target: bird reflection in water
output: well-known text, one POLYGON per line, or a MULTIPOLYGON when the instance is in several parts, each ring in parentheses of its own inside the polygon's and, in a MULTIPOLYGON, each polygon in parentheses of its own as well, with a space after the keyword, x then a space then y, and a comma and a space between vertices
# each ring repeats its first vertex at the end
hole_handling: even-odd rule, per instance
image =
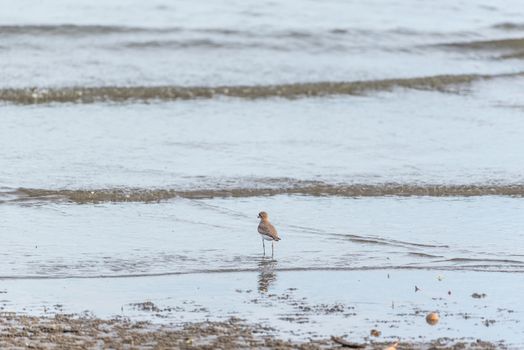
POLYGON ((259 293, 267 293, 271 285, 276 281, 277 277, 275 272, 277 265, 277 261, 272 259, 266 259, 262 258, 258 265, 259 267, 258 285, 258 289, 259 293))

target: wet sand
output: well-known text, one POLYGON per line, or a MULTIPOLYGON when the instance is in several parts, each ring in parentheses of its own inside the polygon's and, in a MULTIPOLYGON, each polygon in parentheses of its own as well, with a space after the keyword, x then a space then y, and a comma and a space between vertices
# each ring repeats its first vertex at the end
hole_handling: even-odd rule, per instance
MULTIPOLYGON (((341 348, 335 341, 327 339, 302 342, 285 340, 274 336, 274 330, 260 325, 248 325, 237 319, 232 318, 224 322, 210 322, 188 323, 180 327, 166 326, 158 327, 146 322, 131 322, 126 319, 101 320, 96 318, 67 315, 57 315, 53 317, 31 317, 13 314, 0 318, 0 324, 3 329, 0 335, 0 347, 14 349, 47 349, 51 348, 68 349, 174 349, 248 349, 259 348, 282 349, 324 349, 341 348)), ((399 343, 397 349, 499 349, 499 345, 478 341, 470 343, 453 341, 449 339, 440 339, 427 343, 399 343)), ((354 348, 383 349, 393 344, 381 342, 368 342, 364 343, 350 343, 354 348)))
POLYGON ((312 349, 338 347, 330 339, 334 336, 359 344, 366 344, 371 349, 381 349, 399 340, 399 349, 438 349, 469 348, 476 349, 521 348, 524 334, 521 327, 524 311, 519 294, 511 289, 519 275, 507 273, 434 271, 427 270, 323 271, 279 271, 277 263, 268 259, 258 272, 212 273, 126 278, 5 279, 1 281, 1 307, 4 332, 1 341, 10 345, 30 343, 37 348, 45 348, 44 343, 50 341, 66 349, 74 342, 81 348, 97 348, 102 341, 114 348, 142 348, 190 347, 213 348, 297 348, 312 349), (441 319, 434 325, 427 324, 426 317, 429 312, 437 312, 441 319))

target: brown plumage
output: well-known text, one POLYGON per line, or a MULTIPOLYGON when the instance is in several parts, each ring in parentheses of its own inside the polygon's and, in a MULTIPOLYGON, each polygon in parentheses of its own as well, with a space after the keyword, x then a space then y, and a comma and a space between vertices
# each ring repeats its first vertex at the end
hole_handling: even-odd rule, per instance
POLYGON ((269 222, 269 218, 267 213, 263 211, 258 214, 258 216, 261 220, 258 226, 258 232, 263 236, 267 236, 262 238, 265 238, 263 239, 278 241, 280 240, 280 238, 277 231, 273 225, 269 222))

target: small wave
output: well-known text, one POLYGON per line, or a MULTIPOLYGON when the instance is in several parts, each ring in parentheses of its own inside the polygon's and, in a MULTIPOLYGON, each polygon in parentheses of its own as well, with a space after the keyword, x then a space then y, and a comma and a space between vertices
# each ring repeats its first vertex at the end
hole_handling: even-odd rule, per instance
MULTIPOLYGON (((449 245, 442 245, 418 243, 399 240, 382 238, 374 236, 365 236, 353 234, 334 233, 332 232, 321 230, 299 225, 285 225, 289 227, 300 230, 300 231, 322 236, 332 236, 337 238, 335 239, 348 240, 352 242, 361 244, 378 245, 389 246, 404 247, 404 248, 409 246, 417 248, 449 248, 449 245)), ((420 253, 408 253, 415 255, 437 257, 420 253)))
POLYGON ((484 40, 480 41, 476 41, 462 42, 442 44, 437 46, 446 47, 470 50, 515 50, 524 49, 524 38, 510 38, 508 39, 484 40))
POLYGON ((431 254, 416 252, 409 252, 408 255, 413 256, 425 258, 442 258, 442 256, 435 255, 431 254))
MULTIPOLYGON (((524 273, 522 266, 504 265, 500 266, 486 265, 456 266, 404 265, 390 265, 386 266, 370 266, 348 267, 276 267, 271 270, 275 272, 297 272, 320 271, 380 271, 403 270, 458 271, 492 272, 503 273, 524 273)), ((72 279, 113 279, 158 277, 184 275, 213 274, 250 273, 259 273, 261 268, 225 268, 221 269, 208 269, 184 271, 149 272, 139 273, 117 274, 93 274, 95 275, 83 274, 41 275, 6 275, 0 276, 0 280, 49 280, 72 279)))
POLYGON ((524 265, 524 262, 519 260, 503 259, 496 259, 484 258, 480 259, 472 258, 452 258, 450 259, 442 260, 437 262, 443 262, 464 263, 477 263, 481 262, 488 263, 498 263, 524 265))
POLYGON ((192 87, 174 86, 149 86, 121 87, 116 86, 96 87, 31 88, 8 88, 0 89, 0 101, 19 104, 56 103, 93 103, 103 101, 114 102, 159 100, 166 101, 197 99, 207 99, 221 96, 247 99, 282 98, 292 99, 307 97, 342 95, 360 95, 372 91, 390 91, 397 88, 438 91, 451 91, 451 88, 459 85, 468 84, 474 81, 523 76, 524 72, 490 75, 469 74, 455 75, 443 75, 413 78, 344 82, 318 82, 271 85, 241 86, 192 87))
POLYGON ((0 25, 0 36, 17 35, 45 36, 50 35, 65 36, 123 34, 129 33, 134 34, 151 33, 156 34, 191 33, 199 33, 212 35, 246 37, 247 38, 257 38, 266 37, 271 38, 302 39, 314 39, 337 36, 346 36, 350 38, 359 37, 382 37, 389 34, 409 36, 424 35, 440 36, 441 34, 437 32, 418 31, 405 28, 397 28, 382 30, 373 30, 358 28, 348 28, 337 27, 311 30, 311 29, 294 28, 281 30, 258 30, 246 28, 211 27, 179 27, 175 26, 157 27, 148 26, 102 25, 54 24, 29 24, 25 25, 0 25))
POLYGON ((524 50, 513 53, 504 55, 502 55, 498 58, 503 59, 524 59, 524 50))
POLYGON ((160 40, 138 41, 127 42, 122 44, 124 47, 129 48, 145 49, 156 48, 192 48, 196 47, 211 48, 219 48, 226 47, 226 43, 219 42, 209 39, 189 39, 187 40, 160 40))
POLYGON ((519 31, 524 30, 524 23, 504 22, 493 25, 493 28, 496 29, 507 31, 519 31))
POLYGON ((391 245, 389 243, 381 240, 368 238, 354 237, 350 237, 349 240, 356 243, 370 244, 379 245, 391 245))
POLYGON ((259 42, 237 42, 229 40, 220 40, 205 38, 198 39, 181 39, 157 40, 127 41, 119 45, 124 48, 135 49, 187 49, 191 48, 214 49, 235 49, 258 48, 262 48, 273 49, 281 51, 286 50, 286 47, 282 45, 270 44, 259 42))
POLYGON ((66 200, 79 203, 116 202, 156 202, 176 198, 196 199, 222 197, 251 197, 285 195, 360 197, 375 197, 392 196, 407 197, 414 196, 447 197, 496 196, 513 196, 520 197, 524 196, 524 184, 476 185, 425 185, 388 183, 384 184, 330 184, 316 181, 284 180, 279 182, 274 179, 262 179, 253 182, 249 187, 197 189, 186 189, 182 190, 170 189, 122 188, 90 189, 46 189, 20 188, 16 190, 5 190, 0 194, 4 201, 20 201, 35 200, 58 201, 66 200))
MULTIPOLYGON (((351 235, 341 234, 336 235, 347 237, 351 241, 356 243, 369 244, 381 245, 390 246, 399 246, 403 247, 410 246, 414 247, 433 248, 449 248, 449 245, 438 245, 418 243, 404 241, 398 240, 386 239, 375 237, 351 235)), ((411 253, 414 254, 420 254, 418 253, 411 253)))
POLYGON ((0 25, 0 36, 15 35, 29 35, 33 36, 38 35, 74 36, 100 35, 129 33, 171 33, 179 32, 183 29, 177 27, 163 28, 134 27, 128 26, 102 25, 84 25, 60 24, 58 25, 0 25))
MULTIPOLYGON (((251 40, 247 41, 242 41, 224 40, 213 38, 195 38, 191 39, 183 38, 178 39, 156 40, 140 40, 126 41, 117 45, 110 46, 114 48, 136 49, 140 50, 145 49, 159 49, 163 50, 167 49, 171 50, 178 49, 249 49, 266 49, 280 51, 292 51, 296 49, 296 46, 284 44, 284 43, 279 44, 274 41, 251 40)), ((324 45, 325 49, 332 48, 340 49, 342 47, 335 45, 328 45, 324 45)))

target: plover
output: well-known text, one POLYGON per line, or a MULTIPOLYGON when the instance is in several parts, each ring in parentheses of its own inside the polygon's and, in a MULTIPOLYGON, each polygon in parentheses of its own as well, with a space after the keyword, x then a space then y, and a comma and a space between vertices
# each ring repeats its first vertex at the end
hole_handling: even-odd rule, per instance
POLYGON ((279 241, 280 238, 274 226, 269 222, 269 218, 266 212, 263 211, 258 214, 258 218, 260 218, 260 222, 258 226, 258 231, 262 238, 264 254, 265 256, 265 245, 264 241, 267 240, 272 242, 272 258, 274 251, 274 241, 279 241))

